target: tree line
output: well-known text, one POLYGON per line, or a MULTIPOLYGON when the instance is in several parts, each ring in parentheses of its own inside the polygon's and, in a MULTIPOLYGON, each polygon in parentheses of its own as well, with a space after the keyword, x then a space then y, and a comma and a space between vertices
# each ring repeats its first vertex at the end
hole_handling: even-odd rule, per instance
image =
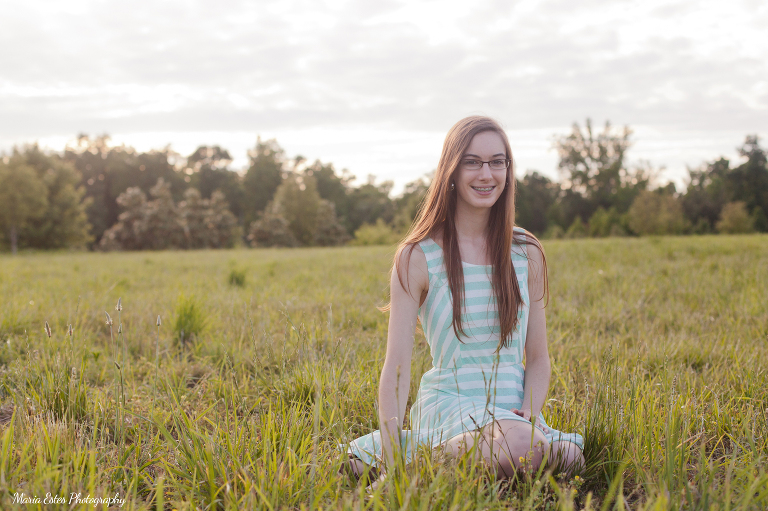
MULTIPOLYGON (((393 182, 377 183, 372 176, 359 185, 347 170, 337 171, 331 163, 288 157, 275 140, 257 140, 244 173, 232 170, 232 156, 220 146, 202 146, 185 158, 170 149, 139 152, 130 147, 109 145, 109 138, 81 136, 61 153, 45 152, 35 145, 15 149, 0 161, 0 248, 16 252, 17 248, 50 249, 77 247, 106 250, 232 247, 243 243, 253 246, 327 246, 347 243, 368 244, 394 243, 404 234, 417 212, 429 184, 428 174, 413 180, 398 197, 391 196, 393 182)), ((588 119, 583 127, 574 124, 571 133, 556 137, 554 144, 559 156, 560 180, 554 181, 534 171, 517 179, 516 223, 542 237, 563 237, 768 232, 768 165, 765 152, 755 135, 747 136, 739 151, 743 161, 735 166, 725 157, 688 169, 689 184, 679 192, 672 183, 653 186, 659 171, 647 163, 629 164, 626 157, 632 131, 627 127, 615 128, 608 124, 596 131, 588 119)))

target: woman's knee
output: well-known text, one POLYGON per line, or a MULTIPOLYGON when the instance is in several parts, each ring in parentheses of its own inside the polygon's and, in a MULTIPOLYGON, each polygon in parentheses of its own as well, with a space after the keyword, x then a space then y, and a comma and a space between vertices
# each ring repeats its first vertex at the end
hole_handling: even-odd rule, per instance
POLYGON ((547 455, 549 444, 544 434, 539 430, 535 428, 531 431, 532 426, 515 420, 516 423, 502 429, 498 435, 494 435, 494 452, 496 456, 500 474, 509 477, 515 470, 537 471, 547 455))

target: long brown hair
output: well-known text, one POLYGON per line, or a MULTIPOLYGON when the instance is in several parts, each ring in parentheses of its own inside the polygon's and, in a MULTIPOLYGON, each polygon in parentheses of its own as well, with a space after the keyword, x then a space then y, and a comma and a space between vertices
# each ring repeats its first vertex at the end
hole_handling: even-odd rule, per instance
MULTIPOLYGON (((461 312, 464 299, 464 278, 455 222, 457 193, 450 190, 463 156, 474 136, 481 132, 494 131, 502 137, 508 159, 512 160, 511 148, 505 132, 495 120, 481 116, 470 116, 459 121, 450 129, 445 139, 440 160, 426 196, 408 233, 398 247, 394 260, 393 271, 397 271, 399 281, 405 289, 407 285, 403 280, 403 269, 398 263, 405 249, 406 262, 410 260, 415 244, 441 230, 445 266, 452 298, 453 316, 452 326, 458 339, 466 335, 461 319, 461 312)), ((523 301, 511 258, 512 242, 533 245, 542 252, 544 286, 548 295, 546 261, 540 242, 531 234, 515 238, 513 229, 515 216, 515 178, 513 161, 508 170, 505 189, 491 209, 486 236, 486 249, 492 260, 492 288, 496 297, 500 327, 500 339, 497 351, 511 343, 512 334, 518 325, 518 313, 523 301)))

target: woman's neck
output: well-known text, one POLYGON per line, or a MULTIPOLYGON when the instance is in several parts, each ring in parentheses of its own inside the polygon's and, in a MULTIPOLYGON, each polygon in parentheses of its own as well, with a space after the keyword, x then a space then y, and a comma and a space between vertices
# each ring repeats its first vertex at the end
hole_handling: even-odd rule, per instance
POLYGON ((484 243, 487 232, 487 228, 490 216, 490 208, 475 208, 467 207, 460 202, 458 202, 455 217, 456 232, 459 240, 471 243, 484 243))

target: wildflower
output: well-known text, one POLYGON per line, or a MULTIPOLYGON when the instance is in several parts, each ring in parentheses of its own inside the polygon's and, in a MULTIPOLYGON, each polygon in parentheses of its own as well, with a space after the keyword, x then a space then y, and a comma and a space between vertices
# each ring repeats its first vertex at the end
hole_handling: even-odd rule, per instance
POLYGON ((115 310, 118 311, 122 311, 121 298, 118 298, 117 305, 116 303, 115 310))
POLYGON ((45 321, 45 332, 50 339, 52 335, 52 333, 50 327, 47 321, 45 321))
POLYGON ((112 327, 113 323, 112 319, 109 314, 105 311, 106 319, 106 324, 112 327))
POLYGON ((521 463, 525 463, 525 457, 521 456, 519 458, 519 462, 521 463))

